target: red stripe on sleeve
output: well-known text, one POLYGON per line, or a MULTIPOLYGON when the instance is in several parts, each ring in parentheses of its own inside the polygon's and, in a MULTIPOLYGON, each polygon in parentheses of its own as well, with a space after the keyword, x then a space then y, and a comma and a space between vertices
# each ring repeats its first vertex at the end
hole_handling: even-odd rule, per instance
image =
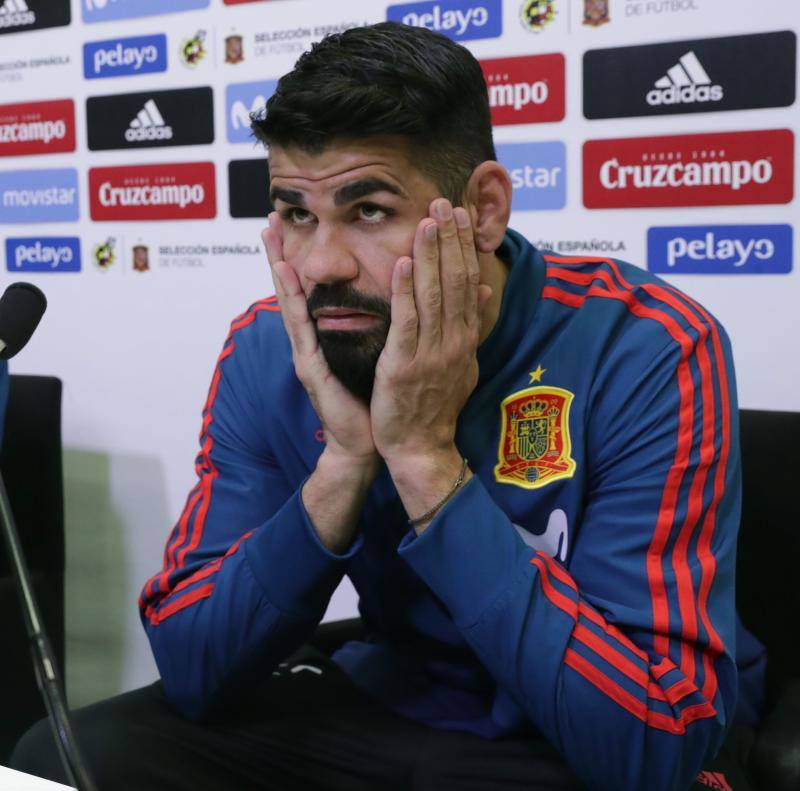
POLYGON ((724 648, 721 639, 711 623, 707 607, 708 596, 712 585, 716 567, 716 562, 710 547, 711 540, 716 521, 716 511, 724 493, 725 479, 730 452, 731 411, 730 406, 730 394, 724 353, 719 332, 712 318, 703 307, 686 295, 680 295, 696 309, 712 327, 712 340, 721 395, 721 415, 722 439, 719 462, 715 471, 713 500, 706 514, 698 541, 698 553, 707 565, 709 574, 702 575, 699 596, 699 608, 700 618, 709 636, 710 648, 713 654, 704 653, 703 660, 705 675, 702 695, 711 701, 716 693, 717 679, 712 663, 724 648))
POLYGON ((156 611, 169 593, 169 579, 184 566, 187 554, 198 547, 201 541, 206 518, 211 501, 213 480, 219 475, 210 455, 214 444, 209 430, 213 420, 213 410, 221 378, 221 363, 232 354, 235 347, 233 340, 234 333, 252 323, 260 311, 279 312, 281 308, 271 297, 256 303, 233 321, 221 353, 218 358, 207 398, 203 410, 203 418, 200 437, 201 448, 195 467, 200 479, 193 495, 189 498, 179 521, 177 533, 171 541, 165 554, 165 564, 161 572, 151 579, 145 589, 149 598, 153 592, 154 583, 157 579, 156 601, 147 604, 145 614, 155 625, 162 619, 156 611), (189 542, 185 544, 190 522, 192 526, 189 542), (193 520, 190 518, 197 508, 193 520))
POLYGON ((677 734, 684 734, 687 725, 698 719, 714 716, 715 712, 712 706, 707 703, 690 706, 683 710, 678 718, 673 717, 649 710, 644 702, 632 695, 575 651, 568 648, 565 655, 565 663, 598 688, 623 708, 651 727, 677 734))
MULTIPOLYGON (((723 644, 708 615, 707 601, 716 571, 716 561, 711 550, 711 540, 716 523, 716 511, 724 493, 724 484, 730 448, 730 400, 724 354, 718 330, 714 320, 703 307, 686 295, 670 287, 665 288, 652 284, 643 284, 642 289, 651 296, 667 304, 682 315, 698 333, 697 357, 700 370, 703 411, 703 425, 699 464, 692 482, 689 511, 681 531, 684 540, 680 543, 679 561, 685 567, 684 574, 689 575, 687 555, 689 541, 702 512, 703 492, 713 459, 716 434, 712 367, 706 340, 710 332, 715 358, 720 391, 721 421, 720 456, 714 472, 714 492, 701 527, 696 549, 701 571, 701 578, 697 600, 697 610, 709 639, 708 650, 702 653, 704 673, 703 696, 710 700, 714 697, 718 683, 714 666, 715 659, 725 650, 723 644), (705 323, 688 307, 686 303, 699 313, 705 323)), ((694 652, 691 646, 683 642, 681 669, 688 678, 695 679, 694 652)), ((690 642, 695 642, 698 634, 694 605, 685 632, 690 642)), ((616 262, 608 261, 618 280, 624 282, 616 262)), ((687 617, 682 609, 682 620, 687 625, 687 617)))
MULTIPOLYGON (((649 656, 631 641, 627 636, 616 627, 608 622, 585 602, 579 601, 579 613, 603 629, 609 635, 622 644, 636 656, 645 662, 649 662, 649 656)), ((552 576, 571 588, 577 593, 579 588, 569 573, 553 558, 545 553, 541 552, 539 554, 545 561, 552 576)))
MULTIPOLYGON (((723 396, 723 449, 729 416, 727 389, 721 346, 713 319, 703 310, 706 326, 681 303, 658 286, 641 287, 650 295, 673 308, 698 331, 698 343, 694 345, 685 330, 668 314, 644 306, 632 293, 620 291, 607 272, 582 273, 550 266, 547 276, 590 288, 581 295, 546 285, 542 295, 572 307, 579 307, 590 296, 619 299, 636 315, 658 320, 682 348, 682 357, 678 369, 679 392, 681 399, 679 411, 678 446, 663 495, 655 532, 648 555, 648 570, 654 614, 655 650, 669 658, 668 620, 669 612, 661 562, 676 511, 677 499, 692 444, 694 386, 687 362, 695 345, 700 373, 703 422, 699 464, 690 486, 687 514, 676 540, 672 560, 677 586, 682 629, 681 668, 686 677, 686 685, 676 684, 671 689, 672 694, 680 693, 684 696, 695 690, 695 658, 693 645, 697 638, 697 611, 709 635, 711 653, 717 655, 722 649, 722 644, 708 617, 707 602, 715 567, 710 541, 717 504, 722 495, 727 454, 724 450, 715 474, 715 496, 706 514, 698 543, 698 558, 701 568, 700 592, 696 609, 693 585, 687 559, 688 547, 703 508, 703 489, 714 455, 714 397, 711 364, 706 345, 710 327, 723 396), (595 284, 598 280, 608 287, 608 292, 595 284)), ((713 656, 703 652, 705 675, 703 693, 707 700, 713 700, 717 682, 713 666, 713 656)), ((610 266, 621 283, 632 289, 611 259, 594 259, 610 266)), ((559 264, 586 263, 588 259, 568 259, 545 256, 545 260, 559 264)), ((711 709, 697 709, 697 716, 708 716, 711 709)), ((592 621, 591 608, 581 612, 592 621)), ((665 672, 671 668, 662 662, 665 672)))
MULTIPOLYGON (((577 622, 572 631, 572 636, 645 690, 650 697, 662 701, 667 701, 664 691, 657 685, 653 684, 646 670, 638 666, 581 623, 577 622)), ((548 599, 560 609, 571 615, 575 608, 570 608, 567 602, 574 604, 571 600, 557 592, 546 575, 542 580, 542 589, 548 599)), ((538 552, 530 562, 538 568, 543 575, 545 567, 550 574, 555 568, 559 568, 559 580, 569 576, 546 553, 538 552)), ((637 656, 647 663, 647 655, 634 646, 634 650, 637 656)), ((599 615, 595 614, 601 625, 609 627, 599 615)), ((581 602, 578 610, 582 612, 585 605, 581 602)), ((574 582, 569 578, 572 587, 578 592, 574 582)))
POLYGON ((214 583, 209 583, 193 590, 182 597, 172 600, 161 608, 150 617, 151 623, 157 625, 168 617, 200 600, 210 597, 213 591, 214 583))
POLYGON ((158 582, 159 590, 163 589, 163 585, 167 575, 167 570, 173 567, 175 548, 180 545, 185 538, 188 520, 200 497, 200 484, 198 483, 190 493, 172 536, 165 548, 162 571, 152 577, 148 582, 145 588, 145 596, 149 598, 152 594, 155 583, 158 582))
MULTIPOLYGON (((671 531, 684 471, 688 466, 692 440, 694 387, 688 361, 693 347, 692 341, 672 317, 664 313, 642 305, 632 293, 617 291, 607 272, 585 274, 561 269, 548 269, 548 275, 584 286, 599 279, 616 290, 608 291, 598 286, 590 287, 585 296, 592 296, 622 301, 634 315, 659 321, 681 348, 681 358, 677 369, 680 401, 679 412, 678 441, 675 456, 667 476, 653 538, 647 554, 647 565, 653 608, 654 649, 660 654, 669 656, 669 605, 663 576, 662 559, 671 531)), ((693 598, 691 578, 676 577, 680 596, 693 598)))
POLYGON ((230 547, 223 557, 215 560, 200 569, 194 574, 184 579, 172 589, 172 595, 201 580, 210 577, 218 571, 224 561, 238 550, 242 542, 247 539, 252 535, 253 531, 251 530, 238 539, 235 544, 230 547))
POLYGON ((567 614, 576 622, 578 618, 578 606, 576 602, 560 593, 552 584, 549 578, 549 573, 544 561, 537 554, 529 562, 538 567, 540 574, 539 578, 543 590, 548 599, 556 606, 567 614))

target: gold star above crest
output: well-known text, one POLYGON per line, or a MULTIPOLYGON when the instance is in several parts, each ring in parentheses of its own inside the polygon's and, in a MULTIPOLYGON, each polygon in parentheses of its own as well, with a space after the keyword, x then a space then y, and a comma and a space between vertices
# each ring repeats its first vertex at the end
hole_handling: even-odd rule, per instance
POLYGON ((543 369, 541 365, 538 365, 537 369, 529 373, 530 379, 529 385, 535 382, 540 382, 543 375, 547 369, 543 369))

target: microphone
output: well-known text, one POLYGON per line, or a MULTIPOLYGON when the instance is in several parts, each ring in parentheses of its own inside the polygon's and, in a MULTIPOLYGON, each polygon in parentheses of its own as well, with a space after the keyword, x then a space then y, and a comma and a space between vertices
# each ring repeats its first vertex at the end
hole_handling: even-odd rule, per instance
MULTIPOLYGON (((80 753, 69 718, 62 682, 50 643, 44 628, 2 475, 0 473, 0 526, 11 563, 20 599, 37 681, 53 730, 60 757, 70 783, 80 791, 95 791, 95 786, 80 753)), ((39 288, 27 283, 14 283, 7 288, 0 300, 0 359, 9 359, 19 352, 28 342, 38 325, 47 306, 46 298, 39 288)))
POLYGON ((42 291, 32 284, 20 282, 9 286, 0 299, 0 359, 9 359, 18 353, 27 343, 36 329, 47 306, 46 298, 42 291))

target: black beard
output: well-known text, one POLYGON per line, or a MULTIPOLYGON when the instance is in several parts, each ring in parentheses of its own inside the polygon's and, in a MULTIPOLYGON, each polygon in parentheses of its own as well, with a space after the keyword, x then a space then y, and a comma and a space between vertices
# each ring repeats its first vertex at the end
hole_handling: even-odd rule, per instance
POLYGON ((331 371, 347 390, 366 405, 370 403, 373 389, 376 364, 386 342, 390 320, 390 303, 380 298, 361 294, 344 281, 331 284, 317 284, 307 299, 309 315, 323 307, 346 308, 376 314, 381 320, 376 328, 368 330, 320 330, 315 327, 320 347, 331 371))

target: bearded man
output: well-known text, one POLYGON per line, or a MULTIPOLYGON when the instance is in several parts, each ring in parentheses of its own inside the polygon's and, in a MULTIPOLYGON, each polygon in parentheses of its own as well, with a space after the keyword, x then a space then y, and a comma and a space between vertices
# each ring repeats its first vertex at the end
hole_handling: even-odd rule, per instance
MULTIPOLYGON (((197 482, 167 543, 163 568, 145 584, 139 604, 163 681, 75 713, 75 721, 93 767, 108 788, 496 789, 517 788, 685 789, 719 755, 736 708, 734 570, 740 484, 733 371, 726 334, 704 308, 653 276, 622 261, 544 255, 508 226, 513 192, 508 172, 496 161, 486 86, 478 63, 466 49, 427 30, 385 23, 330 36, 302 56, 252 125, 269 150, 271 213, 264 238, 277 295, 257 302, 234 321, 212 380, 203 418, 197 482), (358 590, 365 635, 327 657, 300 647, 312 636, 344 574, 358 590)), ((57 772, 41 726, 18 747, 18 767, 57 772)), ((727 781, 740 790, 736 769, 725 769, 727 781)))

